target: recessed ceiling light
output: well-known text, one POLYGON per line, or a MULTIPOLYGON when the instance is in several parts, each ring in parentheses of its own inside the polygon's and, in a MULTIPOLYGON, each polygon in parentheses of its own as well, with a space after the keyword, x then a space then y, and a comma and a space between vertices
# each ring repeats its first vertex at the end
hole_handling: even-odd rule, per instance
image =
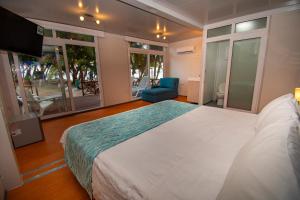
POLYGON ((83 5, 82 1, 79 1, 78 3, 78 7, 81 8, 83 7, 83 5))
POLYGON ((81 16, 79 17, 80 21, 84 21, 84 16, 81 16))
POLYGON ((166 40, 166 36, 163 36, 163 39, 166 40))
POLYGON ((156 25, 156 30, 159 31, 160 30, 160 26, 158 22, 156 25))
POLYGON ((96 24, 100 25, 98 24, 100 24, 100 20, 97 19, 96 22, 96 24))
POLYGON ((160 35, 158 34, 155 36, 158 38, 160 38, 160 35))

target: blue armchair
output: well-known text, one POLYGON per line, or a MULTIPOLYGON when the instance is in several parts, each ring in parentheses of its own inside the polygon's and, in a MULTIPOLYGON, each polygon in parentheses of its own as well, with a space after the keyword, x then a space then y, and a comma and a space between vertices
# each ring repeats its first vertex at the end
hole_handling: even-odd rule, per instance
POLYGON ((153 102, 157 102, 170 99, 176 98, 178 95, 178 90, 179 78, 172 78, 168 77, 170 78, 161 78, 160 81, 160 85, 157 87, 152 87, 154 88, 144 90, 141 95, 141 98, 146 101, 153 102))

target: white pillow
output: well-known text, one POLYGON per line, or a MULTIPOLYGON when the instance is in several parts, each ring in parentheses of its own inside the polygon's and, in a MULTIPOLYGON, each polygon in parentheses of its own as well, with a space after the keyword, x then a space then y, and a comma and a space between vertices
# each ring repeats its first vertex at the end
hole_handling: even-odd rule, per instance
POLYGON ((256 122, 255 128, 258 133, 260 131, 264 128, 269 125, 278 121, 284 121, 292 119, 298 118, 296 106, 296 100, 294 99, 292 94, 288 94, 280 97, 272 101, 264 107, 264 109, 259 113, 258 118, 256 122))
POLYGON ((243 147, 235 159, 227 176, 222 189, 217 198, 217 200, 232 200, 236 199, 241 200, 291 200, 300 199, 300 186, 296 174, 295 169, 299 169, 299 167, 294 167, 289 154, 288 141, 289 135, 294 133, 299 134, 299 131, 296 127, 299 122, 298 120, 291 120, 284 123, 276 123, 265 128, 243 147))

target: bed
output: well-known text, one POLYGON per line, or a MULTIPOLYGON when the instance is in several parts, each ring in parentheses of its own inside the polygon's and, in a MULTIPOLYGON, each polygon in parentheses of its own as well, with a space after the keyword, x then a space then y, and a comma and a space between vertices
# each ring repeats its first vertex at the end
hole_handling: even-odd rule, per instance
MULTIPOLYGON (((240 150, 255 134, 255 125, 258 115, 254 114, 204 106, 199 106, 177 115, 177 116, 146 131, 110 147, 98 154, 93 160, 91 175, 92 198, 97 200, 148 199, 156 200, 161 199, 178 199, 192 200, 196 199, 211 200, 215 200, 220 192, 234 160, 240 150)), ((66 147, 66 139, 72 128, 66 130, 60 142, 66 147)))

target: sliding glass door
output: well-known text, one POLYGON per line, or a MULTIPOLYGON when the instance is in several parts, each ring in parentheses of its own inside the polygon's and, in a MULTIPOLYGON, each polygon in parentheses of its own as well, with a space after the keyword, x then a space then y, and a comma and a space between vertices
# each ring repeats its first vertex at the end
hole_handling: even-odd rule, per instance
POLYGON ((148 86, 150 81, 149 77, 148 62, 148 58, 147 54, 134 53, 130 53, 130 66, 131 80, 132 92, 132 96, 137 97, 140 95, 140 90, 148 86))
POLYGON ((260 43, 260 38, 254 38, 252 39, 248 39, 236 41, 233 42, 232 58, 231 65, 228 94, 227 107, 245 110, 251 111, 255 86, 257 70, 258 61, 259 57, 260 43))
POLYGON ((153 86, 158 85, 160 77, 161 78, 163 78, 164 62, 164 57, 161 55, 150 55, 150 66, 149 71, 150 69, 150 75, 151 85, 153 86))
POLYGON ((68 63, 70 74, 70 79, 72 87, 72 91, 75 109, 78 110, 83 110, 98 107, 100 106, 100 101, 98 73, 97 69, 96 60, 95 49, 94 47, 75 45, 71 45, 67 44, 66 47, 68 63))
POLYGON ((12 74, 14 78, 15 82, 15 86, 19 104, 22 111, 24 112, 24 102, 21 97, 20 84, 15 77, 20 73, 22 84, 27 101, 28 107, 28 111, 37 113, 40 116, 42 116, 60 113, 67 112, 71 110, 71 106, 69 97, 66 75, 66 69, 64 64, 62 46, 43 45, 43 51, 41 59, 25 55, 19 55, 19 66, 17 66, 18 70, 14 70, 15 66, 12 69, 12 74))
POLYGON ((203 104, 210 106, 217 107, 223 107, 224 101, 224 96, 227 70, 228 56, 228 51, 230 43, 228 39, 224 41, 211 42, 207 44, 206 63, 204 85, 203 104))
POLYGON ((132 92, 132 96, 135 97, 139 97, 141 93, 142 90, 159 84, 159 79, 163 77, 164 63, 164 56, 162 55, 150 54, 134 53, 130 53, 130 72, 131 78, 132 92))

